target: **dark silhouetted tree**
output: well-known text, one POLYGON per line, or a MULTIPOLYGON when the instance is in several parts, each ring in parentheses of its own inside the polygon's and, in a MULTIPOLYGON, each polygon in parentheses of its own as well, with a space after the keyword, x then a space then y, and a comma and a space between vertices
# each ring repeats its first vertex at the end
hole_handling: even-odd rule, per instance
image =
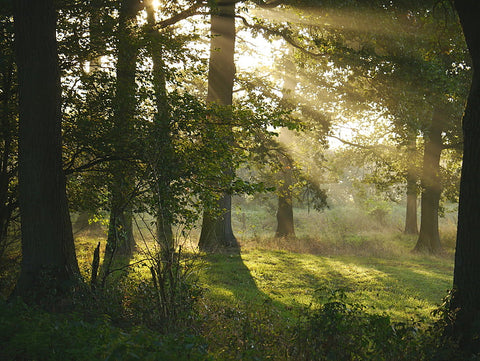
POLYGON ((460 190, 457 238, 454 274, 454 293, 450 308, 457 312, 452 330, 448 330, 459 340, 462 349, 472 353, 480 352, 480 248, 480 189, 479 185, 480 177, 480 128, 480 24, 478 20, 480 16, 480 2, 473 0, 454 0, 454 4, 458 13, 472 61, 473 73, 473 78, 463 118, 464 150, 460 190))
POLYGON ((132 200, 134 196, 134 172, 127 159, 132 157, 132 138, 134 127, 134 119, 136 108, 136 85, 135 80, 138 49, 138 42, 136 38, 136 16, 140 8, 139 0, 123 0, 120 5, 117 46, 116 85, 116 92, 114 102, 114 151, 121 160, 112 162, 111 205, 107 245, 107 251, 130 256, 135 246, 135 242, 133 234, 132 213, 132 200))
POLYGON ((68 282, 74 280, 79 272, 76 257, 66 194, 65 176, 63 171, 62 162, 60 83, 56 39, 56 12, 54 0, 34 1, 21 0, 14 3, 16 54, 19 89, 19 201, 21 217, 22 245, 22 260, 21 271, 15 294, 26 296, 33 293, 40 297, 43 292, 49 292, 51 287, 60 292, 68 282), (45 280, 51 282, 49 287, 45 288, 45 280))

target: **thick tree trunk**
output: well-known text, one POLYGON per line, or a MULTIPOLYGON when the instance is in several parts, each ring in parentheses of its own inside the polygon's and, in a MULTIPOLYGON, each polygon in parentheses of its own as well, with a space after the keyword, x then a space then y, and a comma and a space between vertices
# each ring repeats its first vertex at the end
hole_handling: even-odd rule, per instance
POLYGON ((412 177, 408 176, 407 179, 407 198, 406 211, 405 226, 404 233, 411 235, 418 235, 417 214, 417 186, 416 177, 412 177))
POLYGON ((415 135, 413 135, 411 140, 408 146, 408 153, 410 161, 407 171, 406 179, 407 187, 407 193, 406 191, 407 199, 406 209, 405 226, 404 233, 411 235, 418 235, 417 214, 417 183, 418 179, 417 174, 415 167, 415 162, 411 162, 412 159, 416 159, 416 155, 417 151, 415 135))
MULTIPOLYGON (((13 80, 14 74, 14 62, 13 55, 8 50, 4 50, 4 54, 8 54, 4 59, 4 67, 1 68, 2 72, 0 75, 1 83, 1 88, 3 92, 1 99, 0 116, 0 195, 0 260, 8 244, 7 238, 8 230, 10 225, 14 204, 11 187, 13 177, 15 176, 15 168, 14 145, 13 138, 15 130, 15 121, 16 115, 14 109, 13 101, 15 89, 13 80)), ((11 52, 13 52, 13 42, 9 39, 7 35, 0 46, 9 47, 11 52)))
POLYGON ((217 206, 222 212, 220 216, 210 216, 209 213, 204 212, 201 233, 199 244, 200 249, 207 251, 214 251, 224 247, 231 248, 238 247, 238 243, 233 233, 231 222, 231 195, 225 194, 219 201, 217 206))
POLYGON ((174 152, 171 140, 171 122, 166 88, 165 65, 163 59, 163 50, 160 35, 155 28, 155 11, 152 0, 146 2, 147 19, 150 33, 149 51, 153 62, 153 78, 156 101, 155 127, 156 135, 158 142, 158 149, 153 153, 156 155, 152 161, 155 170, 157 201, 158 202, 156 222, 156 234, 157 240, 167 253, 172 251, 174 247, 174 243, 172 227, 172 215, 170 210, 172 199, 170 185, 173 177, 172 170, 174 162, 174 152))
POLYGON ((440 160, 442 148, 442 142, 443 114, 440 108, 435 107, 430 128, 426 136, 424 150, 422 182, 421 209, 421 221, 419 237, 414 251, 434 253, 439 251, 441 247, 438 225, 438 214, 440 198, 442 190, 440 176, 440 160))
POLYGON ((135 242, 133 234, 133 216, 129 200, 123 197, 123 193, 127 194, 133 190, 129 189, 128 190, 122 189, 118 189, 113 192, 112 203, 112 209, 110 213, 108 234, 107 239, 107 252, 129 257, 132 255, 135 248, 135 242))
MULTIPOLYGON (((116 151, 121 158, 130 156, 129 148, 130 138, 133 131, 133 119, 135 115, 136 102, 135 95, 136 88, 135 77, 138 48, 136 42, 134 31, 134 27, 139 6, 138 0, 122 0, 120 9, 117 48, 116 89, 114 116, 115 120, 115 141, 116 151)), ((108 252, 112 251, 121 255, 130 256, 135 248, 135 241, 133 236, 132 217, 132 201, 134 190, 133 171, 128 161, 121 160, 112 165, 113 180, 111 186, 111 208, 107 247, 108 252)))
MULTIPOLYGON (((232 105, 232 93, 235 74, 234 54, 235 44, 235 1, 219 0, 217 9, 214 9, 211 18, 211 43, 210 58, 208 80, 208 87, 207 102, 213 102, 223 105, 232 105)), ((205 211, 203 215, 202 228, 199 243, 199 248, 203 250, 213 250, 224 247, 238 247, 238 243, 233 233, 231 222, 231 194, 225 193, 220 198, 216 207, 222 212, 220 216, 213 215, 210 211, 205 211)), ((224 166, 229 170, 232 175, 234 171, 229 163, 224 166)))
POLYGON ((454 279, 454 292, 450 310, 457 311, 452 330, 446 330, 459 340, 461 348, 467 352, 476 353, 480 352, 480 211, 480 114, 480 24, 478 20, 480 16, 480 2, 473 0, 455 0, 454 4, 458 12, 473 63, 473 79, 463 119, 464 145, 464 150, 460 189, 457 238, 455 258, 454 279))
POLYGON ((279 187, 278 200, 278 208, 276 217, 277 219, 277 227, 275 235, 277 237, 295 237, 294 224, 291 185, 292 187, 291 176, 285 175, 283 178, 283 184, 279 187))
MULTIPOLYGON (((279 154, 281 169, 280 173, 282 178, 278 191, 277 227, 275 235, 277 237, 295 237, 294 225, 293 206, 292 188, 293 182, 293 163, 287 154, 279 154)), ((285 66, 284 81, 282 99, 287 108, 292 108, 294 104, 291 104, 297 83, 296 68, 291 58, 293 58, 294 52, 293 48, 290 48, 289 54, 285 60, 285 66)))
POLYGON ((66 291, 65 286, 76 278, 79 273, 67 201, 65 178, 62 165, 60 86, 56 41, 56 14, 53 0, 36 1, 20 0, 15 2, 15 27, 20 109, 19 128, 19 201, 21 217, 22 245, 22 260, 21 271, 15 293, 21 296, 35 294, 38 298, 54 289, 58 292, 66 291))

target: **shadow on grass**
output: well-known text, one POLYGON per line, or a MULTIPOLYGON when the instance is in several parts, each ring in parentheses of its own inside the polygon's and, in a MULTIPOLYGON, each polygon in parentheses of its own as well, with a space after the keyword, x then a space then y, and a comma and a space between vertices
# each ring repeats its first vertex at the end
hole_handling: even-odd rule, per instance
POLYGON ((208 291, 215 299, 230 304, 234 303, 239 304, 243 303, 248 304, 262 304, 270 300, 270 297, 258 289, 257 285, 248 267, 244 263, 240 251, 234 251, 227 253, 208 254, 203 257, 205 264, 202 271, 202 277, 208 291))
POLYGON ((449 275, 438 270, 428 269, 423 264, 421 268, 417 265, 402 265, 402 268, 383 264, 378 264, 374 267, 380 271, 385 273, 394 280, 398 284, 398 288, 403 292, 409 294, 413 297, 428 301, 433 304, 439 304, 447 292, 452 286, 453 274, 449 275))
POLYGON ((291 342, 291 336, 288 331, 292 318, 286 317, 291 315, 285 304, 274 299, 258 288, 257 283, 249 268, 245 264, 241 253, 238 251, 231 253, 211 254, 203 256, 205 264, 201 274, 202 282, 207 289, 205 303, 201 309, 203 321, 202 333, 206 340, 214 359, 225 360, 264 360, 268 359, 283 360, 288 352, 291 342))
POLYGON ((240 253, 206 255, 202 279, 214 301, 228 306, 252 303, 258 305, 268 302, 282 311, 306 307, 313 302, 325 302, 331 291, 340 290, 345 291, 350 299, 372 308, 373 312, 386 312, 396 319, 409 319, 413 316, 430 318, 430 312, 439 304, 451 285, 451 264, 441 259, 384 259, 372 257, 334 256, 330 257, 282 251, 255 250, 251 249, 240 253))

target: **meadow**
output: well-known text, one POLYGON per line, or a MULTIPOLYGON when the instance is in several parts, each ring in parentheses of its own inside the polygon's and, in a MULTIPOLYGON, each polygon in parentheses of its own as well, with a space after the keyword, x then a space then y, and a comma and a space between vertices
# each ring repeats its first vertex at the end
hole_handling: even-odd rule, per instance
MULTIPOLYGON (((158 332, 148 313, 152 312, 149 298, 136 294, 152 279, 148 266, 142 259, 155 246, 146 227, 138 226, 136 234, 140 252, 130 262, 136 266, 124 268, 113 277, 117 295, 93 303, 77 312, 94 321, 89 332, 104 334, 94 341, 87 337, 94 359, 142 359, 150 355, 154 359, 183 359, 247 360, 282 359, 340 359, 389 359, 393 343, 405 356, 424 360, 432 338, 424 335, 431 332, 442 313, 435 315, 452 284, 456 212, 448 211, 440 221, 440 230, 444 247, 442 253, 435 255, 412 253, 417 237, 402 235, 402 206, 396 205, 382 222, 354 206, 336 206, 321 212, 300 208, 295 209, 297 238, 273 238, 275 219, 268 204, 240 201, 234 208, 234 228, 241 245, 240 249, 205 255, 195 250, 194 241, 198 235, 194 228, 183 241, 184 253, 191 267, 189 278, 196 289, 194 311, 179 329, 158 332), (314 332, 319 316, 326 317, 316 335, 328 338, 336 351, 325 352, 325 341, 306 345, 303 340, 312 340, 304 332, 314 332), (161 357, 157 350, 151 354, 140 346, 160 341, 165 355, 161 357), (379 350, 375 340, 385 338, 386 334, 398 340, 380 343, 385 349, 379 350), (339 334, 351 336, 351 346, 343 346, 345 339, 335 339, 339 334), (344 322, 345 330, 323 329, 325 324, 339 326, 344 322), (130 304, 128 311, 112 308, 116 302, 123 305, 130 304), (334 314, 325 313, 326 305, 336 305, 334 314), (369 331, 375 334, 355 335, 354 329, 369 331), (399 333, 399 325, 413 332, 399 333), (423 341, 411 341, 413 333, 423 341), (409 355, 404 351, 416 345, 409 355), (366 326, 382 320, 376 327, 366 326), (371 340, 357 345, 358 340, 371 340), (99 318, 102 331, 97 330, 99 318)), ((84 279, 88 281, 95 246, 100 241, 104 248, 105 228, 95 227, 76 231, 77 255, 84 279)), ((16 355, 28 340, 33 355, 39 355, 31 336, 26 339, 18 323, 16 337, 8 332, 9 345, 13 347, 6 355, 16 355)), ((41 316, 34 311, 29 317, 29 323, 40 316, 44 325, 52 323, 58 327, 60 321, 53 316, 41 316)), ((73 336, 86 330, 71 330, 78 321, 63 324, 73 336)), ((42 344, 44 337, 59 337, 39 330, 38 345, 42 344)), ((7 338, 5 334, 9 318, 3 315, 3 334, 0 326, 0 337, 7 338)), ((59 355, 66 355, 69 345, 60 347, 59 355)))

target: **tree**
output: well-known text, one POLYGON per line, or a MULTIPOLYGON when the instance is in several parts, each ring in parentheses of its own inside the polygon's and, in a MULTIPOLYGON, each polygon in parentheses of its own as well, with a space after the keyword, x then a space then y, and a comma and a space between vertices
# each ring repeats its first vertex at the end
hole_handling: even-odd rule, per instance
POLYGON ((18 108, 17 85, 15 68, 14 49, 13 22, 11 16, 12 9, 8 6, 0 10, 0 32, 2 36, 0 40, 0 102, 0 259, 14 242, 14 237, 11 237, 11 227, 14 219, 18 218, 18 209, 17 188, 15 180, 17 177, 17 132, 18 108))
MULTIPOLYGON (((278 207, 276 216, 277 220, 277 226, 275 234, 276 237, 295 237, 293 207, 292 186, 293 188, 293 172, 294 166, 293 161, 289 155, 279 151, 278 158, 279 166, 282 177, 277 191, 278 201, 278 207)), ((287 104, 292 102, 293 95, 297 82, 295 64, 291 58, 294 52, 291 48, 285 62, 285 69, 282 99, 287 108, 293 106, 293 104, 287 104)))
MULTIPOLYGON (((208 78, 208 87, 207 102, 214 103, 223 106, 232 106, 232 95, 235 72, 234 56, 235 46, 235 1, 219 0, 216 5, 212 10, 211 21, 211 35, 210 58, 208 78)), ((238 246, 236 238, 233 233, 231 221, 231 194, 224 192, 218 200, 217 207, 221 214, 217 215, 208 209, 204 212, 201 233, 199 243, 200 249, 206 250, 210 250, 221 247, 234 247, 238 246)), ((224 164, 227 177, 232 177, 234 171, 231 164, 224 164)), ((225 137, 225 142, 230 143, 232 138, 227 134, 225 137)))
MULTIPOLYGON (((88 98, 98 100, 101 86, 96 80, 102 68, 102 64, 101 60, 102 56, 106 54, 106 45, 107 41, 102 24, 102 17, 104 17, 103 7, 105 6, 105 0, 91 0, 84 11, 88 11, 89 18, 88 27, 89 40, 87 57, 88 67, 88 72, 84 75, 89 78, 92 85, 89 90, 88 98)), ((74 232, 87 229, 98 228, 98 224, 92 224, 90 223, 94 216, 93 210, 82 207, 82 202, 78 202, 79 212, 78 216, 73 225, 74 232)), ((91 106, 88 112, 88 116, 94 118, 96 114, 95 107, 91 106)), ((89 145, 92 146, 91 142, 89 145)))
POLYGON ((165 68, 163 57, 162 40, 160 34, 155 27, 155 10, 153 5, 153 1, 146 2, 148 32, 150 36, 149 43, 149 51, 152 58, 153 66, 153 84, 155 96, 156 112, 154 116, 154 123, 156 123, 158 129, 155 133, 157 139, 154 163, 154 168, 155 178, 158 182, 155 186, 158 205, 156 219, 157 219, 156 236, 158 242, 169 250, 173 249, 172 214, 171 205, 172 197, 170 187, 170 183, 173 179, 173 175, 172 166, 174 162, 174 152, 171 140, 171 120, 167 96, 165 68))
POLYGON ((113 161, 110 169, 112 173, 111 192, 111 206, 107 245, 109 252, 130 256, 135 246, 135 242, 133 234, 132 214, 132 199, 134 195, 134 172, 128 160, 131 156, 133 142, 131 138, 134 130, 133 122, 136 108, 136 85, 135 81, 138 47, 135 33, 136 29, 136 15, 139 9, 139 0, 122 0, 120 7, 118 29, 116 77, 116 92, 114 102, 114 127, 113 131, 115 139, 114 144, 116 155, 123 160, 113 161))
POLYGON ((14 8, 16 52, 19 90, 19 202, 21 218, 22 244, 22 259, 21 272, 16 288, 16 295, 25 296, 38 292, 48 292, 52 289, 65 292, 66 282, 75 280, 79 272, 76 256, 66 194, 65 176, 63 171, 62 162, 60 83, 57 54, 56 35, 56 9, 53 0, 37 1, 18 0, 14 8), (51 282, 45 290, 43 282, 51 282))
POLYGON ((441 247, 438 225, 438 213, 441 193, 442 191, 440 179, 440 160, 442 148, 442 133, 445 122, 443 119, 444 114, 440 107, 435 107, 430 128, 426 136, 424 149, 422 183, 421 208, 421 224, 419 236, 415 247, 415 251, 434 253, 439 251, 441 247))
POLYGON ((417 180, 418 178, 416 174, 414 161, 417 150, 416 134, 412 134, 414 135, 408 140, 407 149, 407 153, 409 157, 410 161, 406 171, 406 195, 407 199, 405 219, 405 225, 404 232, 405 234, 416 235, 418 234, 417 216, 417 180))
POLYGON ((480 157, 480 31, 478 20, 480 13, 480 3, 474 0, 455 0, 454 5, 457 10, 467 45, 472 61, 473 77, 463 119, 464 150, 460 189, 457 236, 453 285, 454 289, 453 298, 451 302, 451 310, 456 312, 456 317, 453 322, 453 328, 447 331, 460 341, 460 347, 470 353, 480 353, 479 337, 480 333, 480 261, 480 188, 478 184, 480 177, 480 167, 478 161, 480 157))
POLYGON ((293 184, 293 167, 294 167, 292 159, 286 154, 278 154, 281 178, 279 181, 279 185, 277 189, 278 205, 276 217, 277 221, 277 226, 275 234, 275 237, 295 237, 294 223, 292 190, 293 184))

